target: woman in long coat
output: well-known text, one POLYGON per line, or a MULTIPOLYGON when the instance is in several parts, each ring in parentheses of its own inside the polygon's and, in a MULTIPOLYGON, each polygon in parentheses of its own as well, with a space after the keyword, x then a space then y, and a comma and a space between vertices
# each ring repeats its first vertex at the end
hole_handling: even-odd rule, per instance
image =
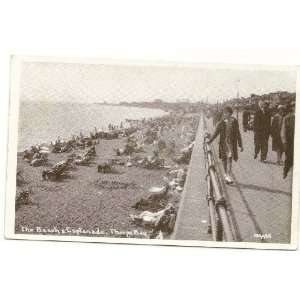
POLYGON ((232 167, 232 159, 237 162, 238 158, 238 145, 243 152, 242 140, 237 119, 232 116, 233 112, 232 107, 225 107, 223 111, 223 119, 218 123, 214 132, 210 138, 208 143, 214 142, 212 141, 218 136, 220 136, 219 145, 219 157, 222 161, 224 168, 225 174, 224 176, 225 182, 230 184, 234 182, 231 177, 232 167))

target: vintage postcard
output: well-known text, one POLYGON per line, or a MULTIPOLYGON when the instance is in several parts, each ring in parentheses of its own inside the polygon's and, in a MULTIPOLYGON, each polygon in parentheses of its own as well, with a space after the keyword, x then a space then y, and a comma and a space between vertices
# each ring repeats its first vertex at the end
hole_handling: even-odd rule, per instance
POLYGON ((220 64, 190 64, 59 58, 29 57, 13 56, 11 60, 11 76, 5 234, 7 238, 18 239, 75 241, 194 246, 276 249, 297 249, 299 192, 298 188, 299 164, 299 133, 296 128, 299 123, 299 70, 297 66, 220 64))

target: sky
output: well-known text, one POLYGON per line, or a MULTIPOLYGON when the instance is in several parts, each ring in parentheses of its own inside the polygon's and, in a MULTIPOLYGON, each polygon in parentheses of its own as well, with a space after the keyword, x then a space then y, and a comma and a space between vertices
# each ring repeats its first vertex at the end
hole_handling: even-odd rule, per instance
POLYGON ((280 91, 296 92, 296 72, 291 70, 286 71, 255 69, 250 70, 232 69, 216 69, 201 67, 156 66, 126 65, 83 64, 75 63, 24 62, 22 66, 21 79, 21 101, 83 102, 93 103, 105 101, 111 103, 142 101, 151 101, 155 99, 172 102, 184 99, 188 99, 192 102, 204 100, 211 102, 223 101, 237 96, 238 90, 241 97, 248 97, 251 93, 258 94, 280 91))

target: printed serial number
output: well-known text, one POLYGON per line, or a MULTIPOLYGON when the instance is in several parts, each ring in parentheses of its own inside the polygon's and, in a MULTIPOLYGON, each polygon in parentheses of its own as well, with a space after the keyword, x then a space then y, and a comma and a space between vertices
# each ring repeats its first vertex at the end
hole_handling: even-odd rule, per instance
POLYGON ((254 236, 254 238, 261 239, 261 240, 272 239, 272 237, 271 233, 267 233, 263 234, 259 233, 255 233, 254 236))

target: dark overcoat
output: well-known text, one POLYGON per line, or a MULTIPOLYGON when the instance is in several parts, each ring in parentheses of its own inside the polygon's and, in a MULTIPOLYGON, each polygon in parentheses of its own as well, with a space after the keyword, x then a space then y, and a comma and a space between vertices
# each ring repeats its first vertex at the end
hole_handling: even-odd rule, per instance
POLYGON ((248 127, 249 122, 250 118, 250 112, 248 110, 244 110, 243 112, 242 119, 243 127, 247 129, 248 127))
POLYGON ((277 114, 273 117, 271 125, 272 147, 272 150, 275 151, 283 151, 283 146, 281 138, 281 129, 283 121, 283 116, 279 115, 281 114, 277 114))
MULTIPOLYGON (((219 158, 224 161, 227 157, 226 156, 226 122, 222 119, 216 126, 216 128, 213 134, 210 139, 210 143, 211 142, 219 135, 220 135, 219 146, 219 158)), ((234 160, 237 161, 238 159, 238 151, 237 146, 242 147, 242 142, 238 121, 234 117, 230 117, 233 119, 232 124, 231 130, 229 138, 232 144, 232 155, 234 160)))
POLYGON ((257 109, 254 116, 254 120, 253 127, 255 143, 261 144, 262 143, 269 138, 271 129, 271 115, 268 109, 264 113, 261 109, 257 109))

